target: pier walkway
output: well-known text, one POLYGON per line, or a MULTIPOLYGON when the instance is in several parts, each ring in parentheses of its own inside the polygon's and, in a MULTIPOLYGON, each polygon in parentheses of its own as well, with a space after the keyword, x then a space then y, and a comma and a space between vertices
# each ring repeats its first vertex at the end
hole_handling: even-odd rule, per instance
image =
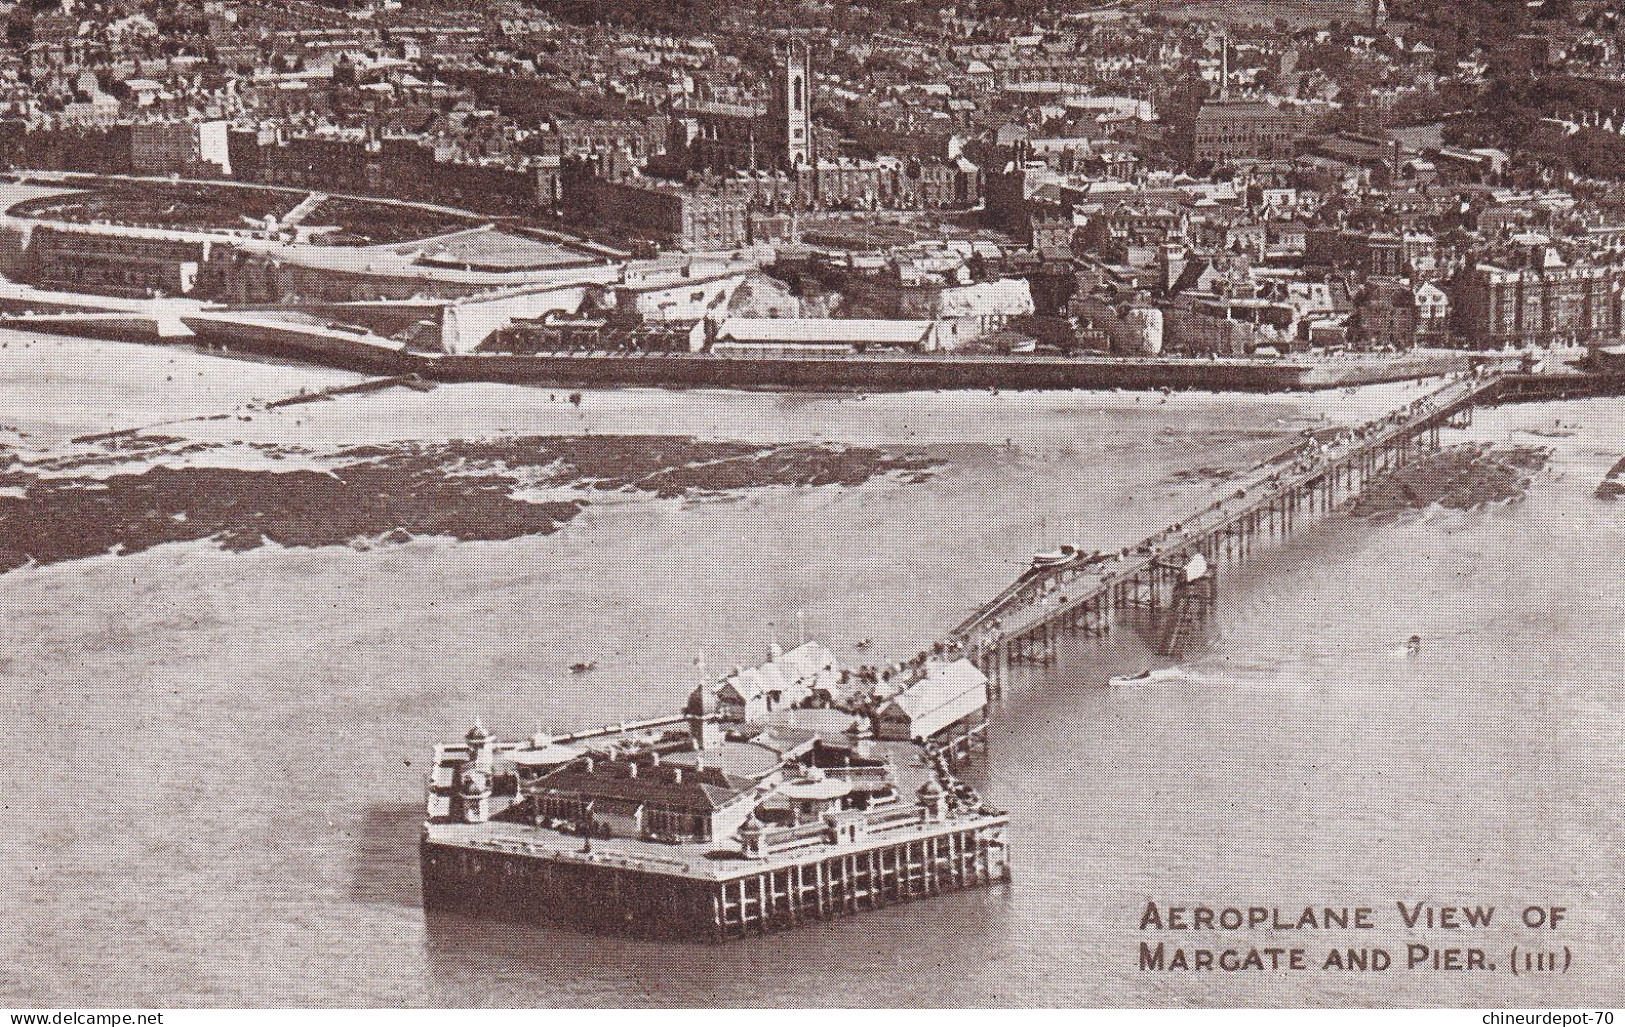
POLYGON ((1244 558, 1261 541, 1285 536, 1302 517, 1329 511, 1377 475, 1410 462, 1421 448, 1437 448, 1440 428, 1470 424, 1473 407, 1501 398, 1525 398, 1519 390, 1543 388, 1522 381, 1522 376, 1488 376, 1456 380, 1377 421, 1346 431, 1333 441, 1308 440, 1282 457, 1296 457, 1289 466, 1234 485, 1236 491, 1130 547, 1111 554, 1080 554, 1065 563, 1031 569, 951 630, 950 640, 983 669, 997 691, 1004 686, 1012 661, 1053 661, 1059 639, 1070 632, 1106 635, 1115 613, 1134 607, 1168 612, 1173 626, 1160 643, 1170 655, 1188 633, 1192 615, 1204 616, 1212 609, 1216 576, 1223 561, 1244 558))

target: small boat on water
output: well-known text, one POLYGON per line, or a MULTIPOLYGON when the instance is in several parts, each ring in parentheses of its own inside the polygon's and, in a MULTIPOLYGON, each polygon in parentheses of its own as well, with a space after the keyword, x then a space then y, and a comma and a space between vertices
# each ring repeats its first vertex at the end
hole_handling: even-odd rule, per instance
POLYGON ((1171 681, 1180 679, 1180 673, 1177 667, 1151 668, 1132 675, 1120 675, 1110 678, 1108 684, 1112 687, 1132 687, 1171 681))
POLYGON ((587 660, 578 662, 572 664, 570 668, 571 673, 578 674, 589 672, 595 669, 598 665, 597 660, 587 660))
POLYGON ((1407 657, 1414 657, 1420 654, 1422 643, 1420 635, 1413 635, 1407 641, 1405 648, 1405 653, 1407 657))

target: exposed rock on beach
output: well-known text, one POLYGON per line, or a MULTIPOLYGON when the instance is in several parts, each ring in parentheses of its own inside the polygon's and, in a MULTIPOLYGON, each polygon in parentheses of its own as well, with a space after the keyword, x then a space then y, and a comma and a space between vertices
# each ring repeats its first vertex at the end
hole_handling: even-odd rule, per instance
POLYGON ((1548 447, 1470 443, 1448 447, 1419 458, 1371 481, 1352 503, 1348 511, 1355 517, 1375 517, 1437 505, 1448 509, 1471 510, 1495 503, 1511 502, 1526 496, 1533 475, 1544 467, 1554 451, 1548 447))

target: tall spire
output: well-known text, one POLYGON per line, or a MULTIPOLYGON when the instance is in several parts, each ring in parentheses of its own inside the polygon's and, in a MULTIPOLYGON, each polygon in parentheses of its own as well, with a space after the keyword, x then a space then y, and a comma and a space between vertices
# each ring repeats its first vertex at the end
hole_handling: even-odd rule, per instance
POLYGON ((1224 100, 1229 98, 1228 49, 1228 31, 1226 27, 1221 32, 1221 77, 1219 95, 1219 99, 1224 100))

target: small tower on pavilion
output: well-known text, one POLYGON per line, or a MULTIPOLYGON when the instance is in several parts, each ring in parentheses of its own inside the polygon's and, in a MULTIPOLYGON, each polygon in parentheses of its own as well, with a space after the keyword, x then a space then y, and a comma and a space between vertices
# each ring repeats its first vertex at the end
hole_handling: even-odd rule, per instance
POLYGON ((490 775, 477 767, 472 760, 463 765, 460 771, 459 795, 463 820, 470 824, 484 823, 489 819, 491 811, 492 786, 490 775))
POLYGON ((692 744, 695 750, 704 751, 718 748, 723 740, 722 728, 718 719, 719 708, 718 691, 715 683, 705 680, 695 689, 685 710, 685 716, 692 744))
POLYGON ((465 736, 465 743, 469 752, 470 762, 487 775, 491 773, 494 761, 493 738, 476 717, 475 723, 465 736))
POLYGON ((947 818, 947 795, 938 782, 933 778, 928 780, 917 791, 918 801, 929 821, 942 822, 947 818))

